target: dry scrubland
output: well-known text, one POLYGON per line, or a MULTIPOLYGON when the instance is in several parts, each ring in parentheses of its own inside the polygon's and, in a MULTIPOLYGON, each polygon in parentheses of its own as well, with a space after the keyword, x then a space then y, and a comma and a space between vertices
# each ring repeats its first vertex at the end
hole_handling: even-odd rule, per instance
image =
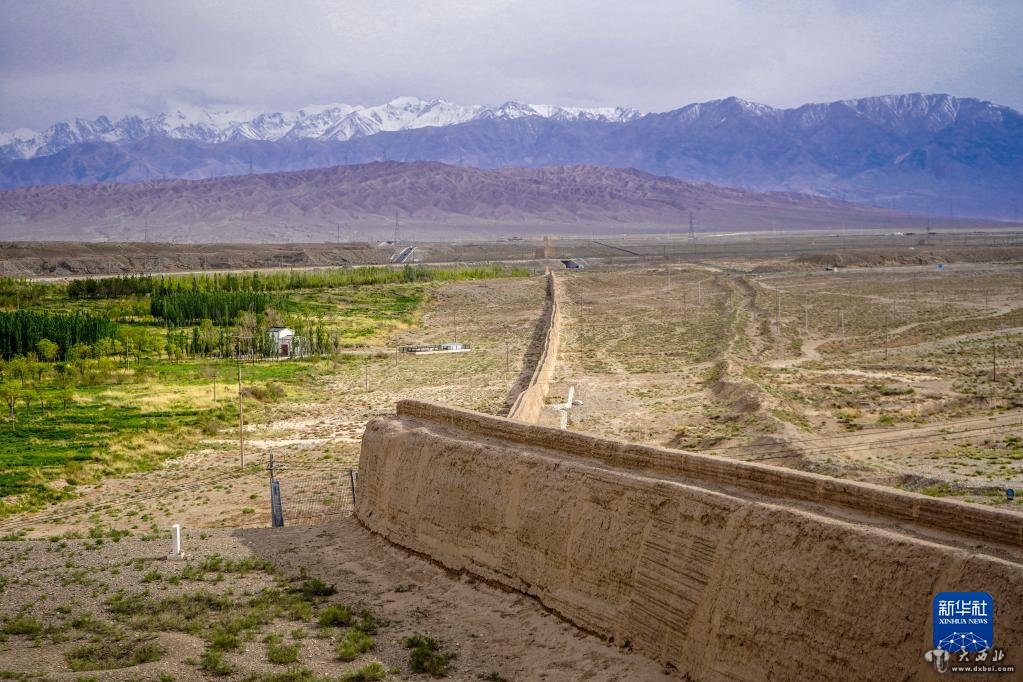
POLYGON ((57 680, 96 675, 117 679, 158 679, 162 673, 184 680, 232 669, 231 679, 313 679, 295 667, 335 678, 379 659, 393 678, 411 675, 411 652, 401 640, 416 633, 439 640, 435 659, 451 652, 450 677, 472 680, 505 670, 509 679, 532 679, 528 665, 556 665, 601 679, 605 668, 621 671, 653 664, 611 649, 549 616, 536 603, 456 580, 411 556, 386 546, 351 520, 335 526, 237 532, 237 527, 267 526, 269 502, 265 463, 270 452, 286 466, 280 474, 284 491, 304 487, 303 498, 321 499, 327 511, 348 465, 356 465, 362 428, 372 415, 391 412, 398 398, 426 398, 493 413, 505 411, 516 384, 528 377, 532 335, 543 311, 543 278, 512 278, 449 283, 436 289, 419 316, 419 326, 393 329, 388 344, 460 340, 474 345, 471 353, 396 358, 382 346, 342 357, 338 362, 321 361, 301 390, 291 389, 284 399, 252 411, 246 433, 247 467, 239 468, 236 433, 228 428, 204 440, 200 447, 151 471, 109 478, 79 489, 79 497, 37 513, 4 519, 0 563, 0 672, 45 674, 57 680), (167 527, 182 522, 191 559, 185 565, 163 561, 169 546, 167 527), (339 659, 339 646, 368 647, 357 632, 364 607, 377 619, 373 648, 339 659), (281 633, 277 646, 298 646, 297 663, 268 663, 266 637, 281 633), (308 597, 290 590, 301 586, 305 576, 337 585, 338 595, 308 597), (354 615, 351 623, 317 624, 328 606, 344 604, 354 615), (540 638, 545 655, 529 662, 529 651, 540 638), (322 534, 332 537, 331 550, 324 552, 322 534), (88 672, 107 666, 119 672, 88 672), (117 600, 132 598, 129 608, 117 600))
MULTIPOLYGON (((79 487, 79 496, 40 512, 4 519, 0 558, 0 671, 43 674, 46 678, 177 679, 209 678, 287 680, 351 674, 377 660, 390 678, 413 676, 408 636, 424 635, 416 661, 443 669, 454 679, 649 679, 663 675, 660 667, 626 649, 606 645, 549 615, 533 601, 452 574, 386 543, 351 520, 271 531, 268 525, 267 456, 283 461, 282 484, 329 510, 347 466, 357 463, 361 432, 371 416, 392 413, 396 400, 414 397, 501 415, 529 375, 539 347, 535 332, 543 310, 544 280, 536 277, 446 283, 435 288, 412 326, 394 325, 362 351, 316 363, 282 400, 253 408, 246 431, 247 467, 238 467, 236 433, 228 427, 154 469, 79 487), (473 344, 469 354, 395 358, 387 347, 452 340, 473 344), (183 523, 190 560, 183 564, 164 561, 169 524, 183 523)), ((772 463, 1020 509, 1003 501, 1006 484, 1023 487, 1023 434, 1020 385, 1023 267, 957 263, 940 272, 931 267, 868 268, 826 272, 787 260, 769 262, 734 259, 562 271, 564 323, 558 369, 549 403, 563 402, 568 386, 576 389, 570 429, 772 463), (997 378, 991 377, 991 346, 997 346, 997 378)))
POLYGON ((571 384, 581 404, 571 411, 570 427, 646 443, 666 445, 771 463, 1019 509, 1005 500, 1005 487, 1023 487, 1023 396, 1020 373, 1023 362, 1023 267, 1004 265, 956 264, 939 271, 935 267, 867 268, 831 272, 747 263, 746 270, 711 262, 701 265, 670 265, 567 275, 562 356, 552 402, 562 400, 571 384), (753 265, 777 273, 752 272, 753 265))

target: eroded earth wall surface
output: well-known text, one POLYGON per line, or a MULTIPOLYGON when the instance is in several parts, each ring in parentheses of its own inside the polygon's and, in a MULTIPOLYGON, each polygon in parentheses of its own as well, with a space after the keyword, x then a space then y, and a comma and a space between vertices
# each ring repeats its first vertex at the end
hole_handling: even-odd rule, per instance
POLYGON ((415 401, 404 401, 394 417, 377 418, 367 426, 361 453, 357 516, 367 527, 452 569, 466 571, 531 595, 579 626, 659 660, 696 680, 894 680, 938 677, 922 657, 931 643, 931 608, 936 591, 987 591, 995 597, 995 644, 1019 651, 1023 636, 1023 517, 1006 512, 767 466, 609 440, 415 401))

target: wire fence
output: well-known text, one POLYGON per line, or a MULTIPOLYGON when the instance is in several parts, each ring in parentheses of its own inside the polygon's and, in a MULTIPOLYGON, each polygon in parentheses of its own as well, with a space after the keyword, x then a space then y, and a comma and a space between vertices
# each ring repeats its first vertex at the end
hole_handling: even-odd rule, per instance
POLYGON ((278 489, 275 500, 272 490, 271 515, 274 525, 303 525, 323 523, 353 515, 355 506, 356 494, 357 469, 343 463, 301 461, 285 459, 271 462, 268 466, 273 471, 273 483, 278 489))

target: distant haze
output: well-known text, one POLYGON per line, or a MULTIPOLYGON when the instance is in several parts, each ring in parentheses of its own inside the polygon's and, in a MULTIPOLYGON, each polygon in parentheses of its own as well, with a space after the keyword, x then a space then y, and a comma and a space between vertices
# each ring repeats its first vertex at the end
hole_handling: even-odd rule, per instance
POLYGON ((239 1, 234 2, 129 0, 7 0, 0 4, 0 130, 43 129, 58 121, 100 115, 153 114, 186 106, 248 108, 258 111, 288 111, 316 102, 380 103, 402 94, 497 106, 508 99, 573 106, 623 106, 662 112, 685 103, 734 96, 778 106, 897 92, 948 92, 1023 108, 1022 3, 1017 0, 799 0, 784 2, 647 0, 638 4, 609 0, 527 0, 403 2, 399 0, 239 1))

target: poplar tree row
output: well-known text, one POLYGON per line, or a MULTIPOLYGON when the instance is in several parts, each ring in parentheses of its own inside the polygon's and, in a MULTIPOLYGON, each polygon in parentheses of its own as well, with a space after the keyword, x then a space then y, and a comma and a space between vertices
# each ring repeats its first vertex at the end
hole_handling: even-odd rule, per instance
POLYGON ((109 319, 81 312, 71 313, 56 313, 27 310, 0 311, 0 357, 7 359, 36 351, 41 340, 47 340, 55 344, 57 349, 55 357, 63 359, 70 348, 80 343, 93 344, 102 338, 115 337, 118 333, 118 325, 109 319))
POLYGON ((373 266, 302 271, 289 271, 149 276, 125 276, 74 280, 67 284, 68 296, 74 299, 95 298, 115 298, 146 295, 161 296, 185 293, 264 292, 385 284, 476 279, 529 275, 528 269, 520 268, 507 268, 497 265, 450 268, 431 268, 420 266, 407 265, 402 268, 373 266))
POLYGON ((261 313, 277 301, 277 297, 263 292, 241 291, 231 292, 196 292, 152 295, 150 302, 150 313, 154 318, 162 319, 175 326, 197 324, 206 319, 211 320, 215 325, 222 326, 233 324, 242 311, 261 313))

